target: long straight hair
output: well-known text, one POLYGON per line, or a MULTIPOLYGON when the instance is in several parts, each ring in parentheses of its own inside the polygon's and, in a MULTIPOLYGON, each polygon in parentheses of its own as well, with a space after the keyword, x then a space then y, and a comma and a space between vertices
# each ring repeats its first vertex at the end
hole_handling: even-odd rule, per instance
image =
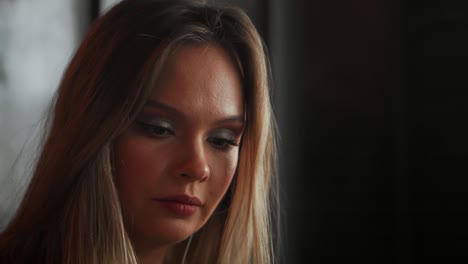
MULTIPOLYGON (((132 123, 147 99, 165 63, 179 46, 211 42, 224 48, 238 65, 242 78, 246 107, 246 126, 239 155, 239 162, 236 175, 225 198, 205 225, 193 235, 187 257, 187 263, 273 263, 271 218, 276 196, 272 191, 275 159, 275 130, 269 91, 270 70, 262 40, 247 16, 241 9, 230 7, 214 7, 181 0, 123 0, 95 22, 67 68, 57 93, 43 147, 27 190, 13 219, 0 235, 0 263, 137 263, 137 258, 126 230, 118 194, 114 181, 113 140, 132 123)), ((173 247, 165 260, 169 263, 180 263, 188 241, 183 241, 173 247)))

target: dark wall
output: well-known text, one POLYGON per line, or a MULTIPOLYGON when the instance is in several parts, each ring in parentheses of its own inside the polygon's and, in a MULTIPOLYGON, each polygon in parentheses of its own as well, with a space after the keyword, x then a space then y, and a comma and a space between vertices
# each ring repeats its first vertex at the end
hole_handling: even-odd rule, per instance
POLYGON ((468 187, 466 163, 468 144, 466 127, 468 110, 464 91, 467 86, 467 10, 447 2, 438 3, 406 1, 358 1, 292 0, 288 1, 270 1, 267 6, 266 39, 271 50, 275 82, 275 99, 281 134, 280 167, 283 238, 281 242, 283 256, 282 263, 342 263, 346 261, 357 261, 369 263, 423 263, 442 256, 445 262, 457 256, 468 257, 468 187))
POLYGON ((468 260, 468 182, 466 178, 468 174, 467 166, 468 150, 467 130, 468 112, 466 90, 468 86, 467 78, 468 42, 468 8, 449 2, 429 3, 421 7, 414 4, 407 4, 407 34, 408 50, 407 57, 408 109, 408 143, 410 151, 408 171, 410 175, 409 187, 411 191, 410 199, 412 227, 413 254, 429 261, 434 255, 461 256, 464 263, 468 260))

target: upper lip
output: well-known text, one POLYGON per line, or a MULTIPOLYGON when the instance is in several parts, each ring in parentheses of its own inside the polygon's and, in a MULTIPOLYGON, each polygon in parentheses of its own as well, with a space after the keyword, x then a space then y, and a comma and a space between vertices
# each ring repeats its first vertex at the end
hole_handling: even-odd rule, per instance
POLYGON ((185 204, 197 206, 201 206, 202 204, 201 200, 197 197, 183 194, 184 195, 173 195, 160 198, 156 198, 155 200, 164 201, 170 201, 177 202, 185 204))

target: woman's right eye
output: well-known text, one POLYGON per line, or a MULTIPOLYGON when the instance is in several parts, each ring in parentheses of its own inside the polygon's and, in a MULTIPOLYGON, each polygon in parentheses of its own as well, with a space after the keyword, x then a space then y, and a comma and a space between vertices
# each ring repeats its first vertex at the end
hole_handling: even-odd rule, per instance
POLYGON ((162 138, 160 137, 166 137, 174 134, 174 132, 169 126, 163 125, 156 125, 143 122, 139 121, 137 121, 137 124, 142 128, 144 132, 148 133, 150 136, 162 138))

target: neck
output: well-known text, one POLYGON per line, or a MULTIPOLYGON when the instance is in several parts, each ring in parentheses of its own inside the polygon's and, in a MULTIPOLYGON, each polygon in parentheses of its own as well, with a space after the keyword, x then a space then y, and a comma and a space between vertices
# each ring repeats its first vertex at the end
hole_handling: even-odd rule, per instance
POLYGON ((143 247, 137 247, 136 249, 136 253, 140 264, 163 264, 164 262, 165 257, 168 250, 168 246, 161 246, 159 247, 151 247, 147 248, 143 247))

